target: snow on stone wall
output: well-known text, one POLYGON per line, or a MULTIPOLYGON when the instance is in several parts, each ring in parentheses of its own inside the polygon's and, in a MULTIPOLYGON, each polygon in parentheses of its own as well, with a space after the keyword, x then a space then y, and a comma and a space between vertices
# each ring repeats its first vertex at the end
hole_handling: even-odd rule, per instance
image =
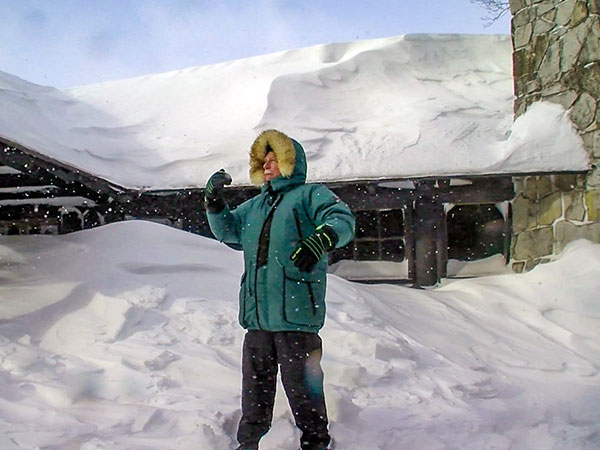
POLYGON ((569 114, 571 120, 581 137, 592 162, 592 170, 586 175, 535 176, 518 178, 515 184, 516 197, 513 203, 513 233, 512 248, 513 270, 528 269, 560 252, 568 242, 582 237, 600 243, 600 19, 600 2, 592 0, 509 0, 512 14, 513 65, 515 89, 515 116, 523 115, 532 104, 541 101, 560 104, 569 114))

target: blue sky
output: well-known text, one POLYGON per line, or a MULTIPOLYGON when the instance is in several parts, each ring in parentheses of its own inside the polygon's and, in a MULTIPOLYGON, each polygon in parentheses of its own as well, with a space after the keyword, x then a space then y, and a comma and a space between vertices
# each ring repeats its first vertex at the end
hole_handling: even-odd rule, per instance
POLYGON ((509 34, 509 14, 486 28, 486 10, 468 0, 256 0, 252 1, 230 0, 221 1, 205 0, 0 0, 0 70, 39 84, 61 88, 215 63, 283 50, 330 42, 341 42, 416 33, 462 33, 509 34))

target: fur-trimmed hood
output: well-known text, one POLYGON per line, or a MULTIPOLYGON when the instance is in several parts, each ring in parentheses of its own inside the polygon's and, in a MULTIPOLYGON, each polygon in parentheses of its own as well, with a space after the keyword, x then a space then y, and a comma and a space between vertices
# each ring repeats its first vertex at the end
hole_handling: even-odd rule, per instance
POLYGON ((306 178, 306 159, 304 151, 302 147, 299 143, 282 132, 277 130, 272 129, 264 131, 256 138, 251 147, 250 152, 250 178, 252 183, 257 186, 263 185, 265 181, 262 167, 267 153, 271 149, 275 154, 279 169, 283 178, 305 182, 306 178))

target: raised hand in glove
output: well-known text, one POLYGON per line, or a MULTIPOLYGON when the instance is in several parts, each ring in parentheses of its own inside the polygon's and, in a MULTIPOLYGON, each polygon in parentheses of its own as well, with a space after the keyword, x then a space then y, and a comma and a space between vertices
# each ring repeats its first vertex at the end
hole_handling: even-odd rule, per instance
POLYGON ((231 176, 223 169, 220 170, 212 174, 207 183, 205 189, 205 196, 208 198, 215 198, 221 195, 225 185, 231 184, 232 180, 231 176))
POLYGON ((314 233, 299 243, 295 250, 291 254, 290 258, 298 269, 304 272, 310 272, 325 253, 333 249, 337 243, 338 237, 332 228, 326 225, 320 225, 314 233))
POLYGON ((208 181, 205 188, 205 193, 206 207, 209 212, 219 212, 225 207, 225 203, 222 197, 224 186, 231 184, 232 180, 231 176, 223 169, 222 169, 212 174, 208 181))

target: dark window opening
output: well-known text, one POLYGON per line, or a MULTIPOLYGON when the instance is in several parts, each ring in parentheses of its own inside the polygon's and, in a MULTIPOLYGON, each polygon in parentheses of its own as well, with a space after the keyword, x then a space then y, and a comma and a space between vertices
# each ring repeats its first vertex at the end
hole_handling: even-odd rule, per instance
POLYGON ((342 260, 402 262, 405 258, 404 223, 404 210, 398 209, 396 210, 381 210, 355 211, 356 227, 355 239, 344 247, 333 251, 330 255, 330 264, 342 260))
POLYGON ((386 239, 381 241, 381 259, 384 261, 400 262, 404 260, 405 254, 405 245, 403 239, 386 239))
POLYGON ((67 233, 77 231, 82 229, 81 219, 78 213, 73 211, 68 213, 62 214, 61 219, 60 228, 62 233, 67 233))
POLYGON ((503 254, 505 242, 505 223, 503 215, 494 204, 484 204, 482 205, 462 205, 454 206, 447 214, 448 246, 448 259, 467 261, 482 259, 497 254, 503 254))
POLYGON ((18 235, 20 234, 20 230, 18 226, 14 224, 10 226, 7 231, 7 235, 18 235))
POLYGON ((355 243, 355 249, 356 259, 363 261, 377 261, 380 259, 379 242, 375 240, 357 240, 355 243))
POLYGON ((355 229, 356 239, 371 238, 377 238, 379 235, 379 221, 377 211, 360 211, 355 213, 356 224, 355 229))

